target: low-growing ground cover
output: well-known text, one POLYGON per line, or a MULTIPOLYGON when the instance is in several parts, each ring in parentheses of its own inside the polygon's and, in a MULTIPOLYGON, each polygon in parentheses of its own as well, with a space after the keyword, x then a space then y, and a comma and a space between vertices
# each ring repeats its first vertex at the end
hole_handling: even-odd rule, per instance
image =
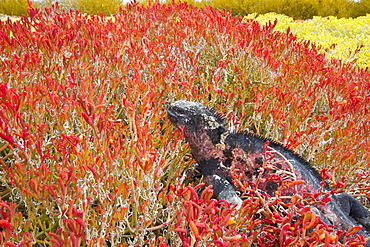
POLYGON ((347 19, 345 18, 338 19, 334 17, 321 17, 315 16, 312 20, 302 21, 295 21, 290 17, 284 15, 280 15, 272 13, 261 15, 252 14, 245 17, 246 18, 254 18, 262 24, 271 21, 278 20, 275 30, 285 32, 289 28, 291 32, 299 38, 313 42, 317 45, 321 46, 321 50, 327 53, 328 58, 336 58, 348 62, 352 62, 357 66, 364 68, 369 67, 370 63, 370 15, 347 19))
MULTIPOLYGON (((6 246, 30 246, 34 244, 60 246, 201 246, 207 243, 216 246, 273 246, 277 245, 296 246, 331 244, 339 246, 338 237, 343 234, 320 222, 307 206, 298 203, 287 205, 292 211, 284 213, 267 209, 260 198, 250 197, 239 212, 212 198, 210 188, 193 183, 191 169, 193 161, 189 155, 189 148, 166 118, 166 107, 175 100, 184 99, 202 102, 221 111, 236 130, 245 129, 282 142, 315 164, 322 174, 338 191, 345 190, 362 199, 365 205, 369 205, 370 121, 369 105, 370 73, 337 60, 328 60, 308 41, 302 42, 289 32, 275 32, 273 23, 262 26, 255 20, 245 20, 211 8, 198 9, 184 4, 168 5, 150 4, 145 7, 130 4, 112 18, 84 15, 74 11, 49 10, 43 13, 35 9, 30 9, 29 16, 16 21, 0 21, 0 160, 1 164, 0 243, 6 246)), ((343 238, 347 246, 362 244, 363 238, 349 236, 343 238)), ((279 206, 278 197, 270 207, 279 206)))

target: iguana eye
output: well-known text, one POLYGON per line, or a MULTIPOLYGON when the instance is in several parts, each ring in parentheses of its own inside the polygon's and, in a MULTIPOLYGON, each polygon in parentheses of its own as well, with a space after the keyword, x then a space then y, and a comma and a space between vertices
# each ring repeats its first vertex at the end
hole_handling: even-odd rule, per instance
POLYGON ((185 110, 181 108, 177 108, 176 111, 180 114, 185 114, 185 110))

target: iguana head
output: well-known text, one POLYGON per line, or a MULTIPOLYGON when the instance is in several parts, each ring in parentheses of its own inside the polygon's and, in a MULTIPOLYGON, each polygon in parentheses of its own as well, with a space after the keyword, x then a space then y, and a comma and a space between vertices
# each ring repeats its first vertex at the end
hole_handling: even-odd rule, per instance
POLYGON ((222 136, 227 130, 223 123, 223 119, 221 116, 211 109, 206 107, 199 103, 180 100, 171 104, 168 110, 168 118, 174 125, 182 130, 186 139, 190 145, 193 151, 193 154, 198 161, 200 160, 209 159, 209 151, 212 149, 216 150, 216 145, 220 144, 222 136))
POLYGON ((191 102, 183 100, 175 102, 171 104, 168 110, 168 117, 173 124, 178 127, 190 129, 195 130, 194 128, 198 126, 203 128, 212 129, 220 127, 222 125, 223 127, 223 119, 212 110, 206 107, 199 103, 195 102, 191 102))

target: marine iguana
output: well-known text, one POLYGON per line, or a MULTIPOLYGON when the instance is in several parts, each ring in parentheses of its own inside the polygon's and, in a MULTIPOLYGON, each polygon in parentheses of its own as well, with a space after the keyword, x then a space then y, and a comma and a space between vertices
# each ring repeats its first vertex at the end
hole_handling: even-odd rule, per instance
MULTIPOLYGON (((217 199, 226 201, 241 207, 242 201, 237 194, 238 186, 234 185, 230 172, 231 167, 242 173, 241 181, 253 184, 258 178, 258 189, 272 196, 276 193, 281 181, 269 179, 277 170, 284 171, 291 176, 304 183, 295 186, 295 192, 290 187, 278 193, 285 195, 291 195, 298 192, 301 196, 307 197, 320 191, 322 179, 320 175, 311 164, 295 153, 277 142, 266 139, 253 134, 243 133, 233 133, 228 130, 221 115, 199 103, 180 100, 171 104, 168 110, 168 118, 175 126, 181 129, 192 150, 192 155, 198 164, 198 168, 209 184, 213 185, 214 195, 217 199), (274 159, 275 169, 260 170, 265 161, 267 143, 269 149, 278 154, 268 158, 274 159), (266 178, 261 179, 261 174, 266 178)), ((318 214, 323 222, 333 225, 339 230, 346 231, 352 227, 360 224, 365 227, 356 234, 363 234, 366 239, 370 238, 370 214, 364 206, 352 196, 346 193, 331 196, 331 200, 325 205, 313 205, 313 211, 318 214)), ((365 246, 370 247, 370 239, 365 246)), ((327 185, 325 189, 330 190, 327 185)))

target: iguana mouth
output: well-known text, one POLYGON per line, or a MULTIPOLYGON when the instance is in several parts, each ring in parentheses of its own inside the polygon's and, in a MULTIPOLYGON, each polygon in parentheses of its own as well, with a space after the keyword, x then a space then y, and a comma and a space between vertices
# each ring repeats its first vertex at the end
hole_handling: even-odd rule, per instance
POLYGON ((175 127, 179 127, 177 125, 179 119, 175 111, 170 107, 168 110, 167 115, 169 120, 175 125, 177 126, 175 127))

